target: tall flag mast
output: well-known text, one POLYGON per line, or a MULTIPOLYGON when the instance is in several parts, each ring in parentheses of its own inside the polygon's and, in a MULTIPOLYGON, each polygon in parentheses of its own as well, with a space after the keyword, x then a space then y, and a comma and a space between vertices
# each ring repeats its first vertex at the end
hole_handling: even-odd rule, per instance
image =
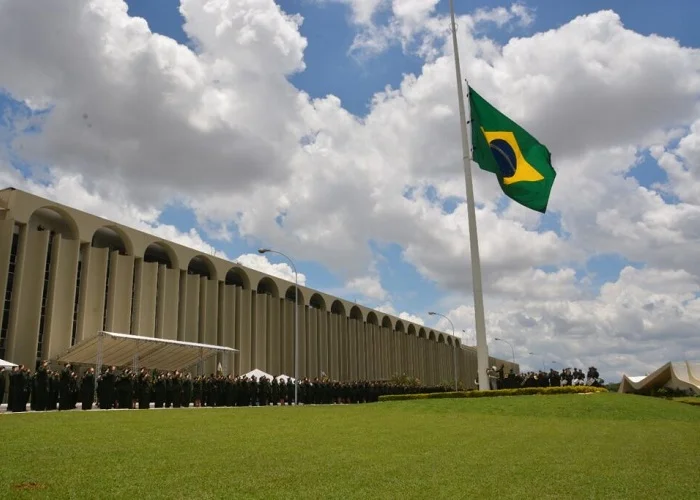
POLYGON ((541 213, 546 213, 551 191, 556 175, 548 148, 488 102, 469 86, 471 137, 468 133, 461 72, 460 67, 453 0, 450 0, 451 23, 460 118, 467 201, 476 332, 479 390, 491 389, 487 373, 489 362, 486 334, 481 271, 473 191, 470 138, 473 144, 474 161, 481 169, 495 174, 504 194, 521 205, 541 213))
POLYGON ((463 162, 465 177, 471 261, 476 332, 478 375, 479 390, 490 390, 490 383, 487 372, 489 361, 488 349, 485 328, 485 319, 480 258, 478 242, 471 165, 471 154, 470 139, 467 128, 467 123, 458 48, 454 7, 454 0, 450 0, 451 27, 453 44, 459 108, 462 144, 463 162))

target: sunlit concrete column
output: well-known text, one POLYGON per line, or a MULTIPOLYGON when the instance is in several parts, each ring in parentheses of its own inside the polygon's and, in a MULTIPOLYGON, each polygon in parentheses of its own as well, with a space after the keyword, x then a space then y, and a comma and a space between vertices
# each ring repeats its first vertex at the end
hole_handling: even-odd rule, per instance
POLYGON ((362 338, 363 324, 360 320, 351 319, 349 322, 348 343, 349 359, 349 371, 348 375, 351 380, 356 380, 361 377, 362 363, 363 345, 362 338))
POLYGON ((330 313, 330 326, 328 342, 329 346, 329 361, 328 365, 329 369, 329 377, 335 380, 338 380, 340 376, 338 354, 338 336, 339 324, 341 319, 341 315, 330 313))
POLYGON ((328 344, 330 328, 330 312, 326 311, 322 311, 318 310, 319 318, 319 324, 318 355, 318 359, 319 373, 322 372, 329 376, 330 371, 329 366, 329 344, 328 344))
POLYGON ((349 379, 349 353, 347 350, 347 334, 351 320, 346 316, 342 316, 339 322, 338 336, 338 354, 339 366, 342 380, 346 380, 349 379))
POLYGON ((294 376, 294 305, 293 303, 282 298, 280 300, 284 314, 283 337, 283 365, 282 369, 283 373, 289 376, 294 376))
POLYGON ((283 348, 282 341, 282 330, 281 325, 283 321, 283 306, 279 299, 269 296, 269 325, 267 343, 267 347, 266 364, 268 372, 276 376, 282 373, 282 352, 283 348))
MULTIPOLYGON (((7 286, 7 281, 9 274, 9 268, 15 221, 11 219, 0 220, 0 297, 4 302, 5 298, 5 293, 7 286)), ((4 311, 4 307, 0 307, 0 325, 2 325, 4 311)))
POLYGON ((306 344, 307 350, 307 372, 310 377, 314 378, 320 375, 318 368, 318 310, 310 307, 307 310, 309 320, 308 329, 308 335, 306 344))
POLYGON ((14 282, 8 330, 6 355, 8 360, 16 364, 23 364, 33 370, 35 365, 37 351, 38 337, 49 236, 49 231, 34 231, 24 225, 20 229, 14 282))
POLYGON ((104 318, 105 289, 106 285, 108 255, 109 249, 103 248, 86 247, 84 250, 79 293, 78 327, 76 333, 76 344, 85 339, 95 336, 99 331, 103 330, 104 318))
MULTIPOLYGON (((219 282, 218 307, 217 345, 235 348, 235 286, 231 285, 227 285, 223 282, 219 282)), ((224 369, 225 374, 234 373, 235 365, 235 353, 223 353, 217 356, 217 361, 221 363, 224 369)))
POLYGON ((171 340, 177 340, 178 336, 180 311, 184 311, 182 315, 184 319, 185 303, 180 303, 180 295, 181 273, 179 269, 170 269, 166 266, 162 264, 158 266, 158 294, 156 306, 156 337, 171 340))
POLYGON ((246 290, 240 289, 240 301, 237 305, 237 311, 239 312, 237 328, 239 333, 239 339, 240 343, 238 349, 240 349, 239 359, 241 374, 249 372, 252 368, 252 336, 251 331, 253 327, 253 313, 255 306, 256 292, 251 290, 246 290))
POLYGON ((199 275, 182 272, 180 283, 180 306, 178 324, 178 341, 198 342, 199 338, 199 328, 201 281, 203 277, 199 275))
POLYGON ((75 299, 77 292, 76 287, 77 271, 80 248, 80 241, 64 239, 60 234, 56 234, 53 239, 49 285, 47 300, 44 333, 42 358, 49 359, 54 358, 71 347, 71 339, 75 299))
POLYGON ((308 371, 307 360, 308 352, 306 347, 308 335, 308 327, 309 323, 308 318, 308 307, 302 304, 295 306, 298 308, 299 330, 299 374, 300 378, 306 377, 310 375, 308 371))
POLYGON ((134 256, 121 255, 116 251, 111 252, 109 276, 106 315, 106 330, 119 333, 130 333, 131 313, 131 308, 133 292, 134 266, 134 256))
POLYGON ((136 259, 134 266, 134 284, 135 288, 132 318, 131 332, 135 335, 150 337, 155 337, 156 315, 156 303, 158 296, 158 263, 152 262, 145 262, 141 259, 136 259))
MULTIPOLYGON (((200 277, 200 302, 199 315, 198 342, 211 345, 217 345, 218 315, 218 300, 219 282, 215 280, 211 280, 205 277, 200 277)), ((204 361, 205 373, 214 373, 217 369, 217 356, 213 356, 204 361)))
POLYGON ((255 328, 252 332, 253 336, 252 344, 253 348, 253 367, 261 370, 266 371, 267 338, 269 317, 268 312, 269 295, 265 294, 256 294, 256 305, 255 312, 256 316, 255 323, 255 328))

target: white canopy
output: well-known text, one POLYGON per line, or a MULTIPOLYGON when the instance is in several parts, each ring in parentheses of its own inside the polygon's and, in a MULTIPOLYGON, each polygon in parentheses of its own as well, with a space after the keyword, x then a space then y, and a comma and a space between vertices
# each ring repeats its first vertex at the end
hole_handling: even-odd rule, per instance
POLYGON ((245 377, 250 378, 254 376, 258 380, 262 377, 266 378, 271 381, 274 377, 271 375, 263 371, 256 368, 256 369, 253 370, 243 375, 245 377))
POLYGON ((285 383, 287 383, 288 380, 290 380, 294 383, 295 379, 285 374, 283 374, 278 376, 277 375, 276 379, 285 383))
POLYGON ((11 368, 17 366, 17 365, 7 361, 0 359, 0 367, 3 368, 11 368))
POLYGON ((174 370, 181 369, 191 366, 219 352, 238 352, 237 349, 213 345, 146 337, 110 332, 99 332, 98 334, 75 345, 59 356, 56 361, 63 363, 92 364, 99 364, 111 366, 124 366, 131 365, 136 357, 140 366, 151 369, 166 370, 174 370))

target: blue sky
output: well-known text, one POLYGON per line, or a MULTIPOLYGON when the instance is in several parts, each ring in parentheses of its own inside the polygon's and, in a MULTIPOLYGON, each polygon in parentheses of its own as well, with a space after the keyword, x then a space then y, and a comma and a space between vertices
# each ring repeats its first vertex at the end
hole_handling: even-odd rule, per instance
MULTIPOLYGON (((397 45, 378 57, 359 60, 347 55, 355 33, 349 23, 350 12, 346 5, 333 2, 313 2, 306 0, 288 0, 281 3, 286 12, 299 12, 305 19, 300 31, 309 41, 305 54, 306 70, 290 78, 294 85, 317 98, 332 93, 340 98, 345 108, 360 117, 367 113, 372 95, 388 85, 398 86, 404 73, 420 73, 423 61, 413 56, 404 54, 397 45)), ((700 4, 675 0, 665 2, 647 1, 540 0, 526 2, 536 13, 535 23, 527 27, 516 27, 510 30, 494 30, 484 32, 504 44, 510 36, 526 36, 560 26, 578 15, 590 13, 603 9, 612 9, 618 13, 627 27, 643 34, 655 33, 676 38, 684 45, 700 46, 700 33, 692 19, 700 19, 700 4), (681 4, 686 15, 677 15, 681 4)), ((392 302, 397 309, 424 315, 423 311, 437 292, 435 285, 422 278, 416 270, 401 260, 401 249, 394 245, 380 247, 375 245, 373 249, 377 258, 377 269, 387 290, 412 290, 392 294, 392 302)), ((145 18, 152 30, 173 38, 184 44, 191 44, 183 29, 178 0, 162 0, 155 2, 128 0, 130 14, 145 18)), ((579 269, 579 275, 591 274, 595 288, 609 280, 615 280, 622 268, 633 263, 615 254, 594 257, 579 269)), ((340 288, 342 283, 321 266, 306 261, 299 266, 306 275, 310 286, 328 289, 340 288)), ((654 162, 644 161, 631 172, 641 184, 650 187, 655 183, 665 180, 665 176, 654 162)), ((182 228, 191 227, 196 221, 188 212, 174 207, 164 213, 162 220, 182 228)), ((256 246, 237 241, 232 243, 213 242, 230 255, 253 252, 256 246)), ((508 7, 510 2, 466 2, 468 8, 508 7)), ((542 229, 560 230, 555 216, 548 216, 543 222, 542 229)), ((448 12, 448 2, 438 4, 439 12, 448 12)), ((457 13, 464 12, 465 2, 457 2, 457 13)), ((454 203, 446 202, 445 210, 452 211, 454 203)), ((470 271, 465 261, 465 273, 470 271)))
MULTIPOLYGON (((350 7, 341 1, 285 0, 279 3, 286 13, 298 13, 305 18, 300 32, 309 41, 304 53, 306 70, 289 77, 292 84, 312 96, 321 98, 329 94, 338 96, 347 110, 359 117, 367 115, 372 95, 390 85, 397 88, 406 73, 419 74, 425 62, 411 53, 404 53, 398 43, 375 57, 357 59, 348 53, 359 28, 352 24, 350 7)), ((536 33, 557 28, 579 15, 592 13, 605 9, 613 9, 621 18, 626 28, 645 35, 656 34, 677 39, 683 46, 700 47, 700 32, 695 21, 700 18, 700 2, 677 0, 657 1, 531 0, 523 3, 535 13, 534 22, 526 27, 510 24, 502 28, 487 24, 480 28, 480 33, 504 45, 512 37, 529 37, 536 33)), ((403 260, 401 246, 370 241, 369 245, 374 256, 374 266, 384 287, 390 294, 386 301, 391 303, 397 312, 406 311, 428 320, 427 310, 443 308, 445 295, 435 284, 422 277, 414 267, 403 260)), ((183 44, 194 47, 183 30, 183 19, 178 10, 180 0, 127 0, 130 15, 145 18, 152 31, 170 37, 183 44)), ((643 263, 630 261, 619 254, 602 252, 577 266, 577 278, 589 278, 592 294, 603 284, 617 279, 622 269, 627 266, 642 267, 643 263)), ((307 285, 343 295, 351 301, 356 298, 371 306, 381 305, 381 299, 370 302, 343 290, 345 279, 332 273, 317 262, 297 262, 299 270, 307 276, 307 285)), ((28 109, 0 92, 0 141, 7 144, 19 128, 26 126, 16 118, 29 114, 28 109)), ((640 163, 629 172, 643 187, 651 188, 667 180, 666 175, 647 152, 640 152, 640 163)), ((173 225, 185 232, 198 225, 195 215, 184 205, 173 203, 166 208, 159 222, 173 225)), ((231 257, 255 252, 259 246, 266 246, 268 241, 236 238, 231 242, 207 240, 231 257)), ((479 2, 456 1, 458 14, 470 13, 479 8, 509 7, 512 2, 483 0, 479 2)), ((540 222, 539 231, 551 230, 563 235, 558 213, 548 213, 540 222)), ((27 176, 31 170, 14 154, 9 158, 15 168, 27 176)), ((454 211, 460 199, 450 198, 441 201, 443 210, 447 213, 454 211)), ((443 13, 447 12, 449 2, 442 0, 436 9, 443 13)), ((463 273, 469 273, 469 256, 465 255, 463 273)), ((437 191, 428 189, 428 200, 435 201, 437 191)), ((665 201, 671 203, 678 201, 670 195, 664 194, 665 201)), ((502 200, 499 210, 507 209, 507 202, 502 200)), ((554 271, 551 267, 543 266, 544 271, 554 271)), ((376 19, 381 20, 385 13, 379 13, 376 19)))

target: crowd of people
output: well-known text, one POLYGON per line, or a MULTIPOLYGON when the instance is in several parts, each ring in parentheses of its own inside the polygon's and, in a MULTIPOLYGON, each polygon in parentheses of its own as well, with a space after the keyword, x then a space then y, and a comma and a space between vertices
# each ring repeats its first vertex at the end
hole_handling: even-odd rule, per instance
MULTIPOLYGON (((104 368, 97 377, 94 368, 89 368, 80 376, 69 363, 58 370, 52 370, 47 362, 42 362, 34 373, 23 366, 15 367, 9 372, 9 387, 7 410, 13 412, 27 411, 27 404, 32 411, 64 410, 76 409, 79 402, 82 409, 136 409, 161 408, 290 405, 295 401, 295 385, 292 378, 279 376, 275 378, 226 375, 219 373, 202 376, 194 376, 187 372, 165 372, 142 368, 136 371, 128 368, 120 370, 113 366, 104 368)), ((376 402, 380 395, 422 392, 442 392, 450 389, 441 386, 429 387, 399 382, 373 381, 338 382, 325 378, 299 379, 297 401, 301 404, 342 404, 376 402)), ((0 372, 0 389, 5 387, 4 374, 0 372)), ((4 395, 0 391, 0 402, 4 395)))
POLYGON ((548 372, 542 371, 517 374, 512 370, 508 374, 504 374, 504 368, 495 371, 497 385, 499 389, 506 388, 537 387, 583 386, 603 387, 604 382, 600 377, 598 370, 594 367, 589 367, 588 371, 584 374, 583 370, 576 368, 565 368, 560 372, 551 368, 548 372))

